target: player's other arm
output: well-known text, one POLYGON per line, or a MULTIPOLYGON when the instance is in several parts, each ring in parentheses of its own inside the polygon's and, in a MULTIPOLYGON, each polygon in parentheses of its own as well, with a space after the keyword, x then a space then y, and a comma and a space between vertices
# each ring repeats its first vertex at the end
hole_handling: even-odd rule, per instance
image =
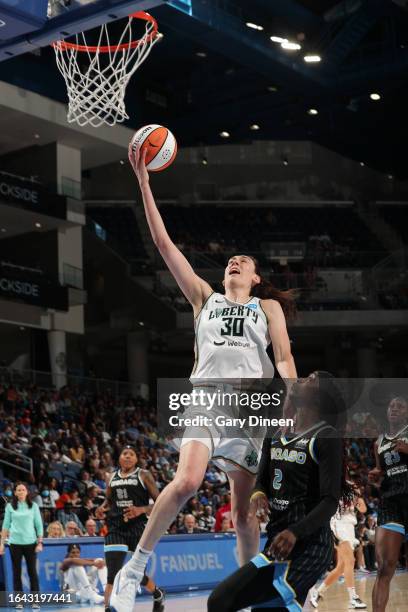
POLYGON ((383 475, 383 472, 381 468, 378 452, 378 442, 377 440, 374 444, 374 448, 375 466, 368 474, 368 480, 374 485, 378 485, 383 475))
POLYGON ((138 179, 142 195, 146 217, 153 241, 181 290, 193 307, 195 315, 199 312, 202 305, 212 292, 210 285, 197 275, 186 258, 171 240, 156 204, 149 183, 149 175, 145 164, 146 148, 141 155, 138 149, 135 153, 129 144, 129 160, 138 179))
MULTIPOLYGON (((150 472, 146 470, 141 470, 140 476, 148 492, 150 497, 155 501, 160 493, 152 476, 150 472)), ((150 504, 146 506, 130 506, 124 510, 124 516, 128 519, 135 518, 143 514, 150 515, 153 508, 153 504, 150 504)))
POLYGON ((63 572, 66 571, 71 567, 74 566, 83 566, 81 567, 94 566, 96 562, 96 560, 95 559, 85 558, 71 558, 67 557, 69 558, 64 559, 59 570, 63 572))
POLYGON ((320 500, 318 504, 302 519, 295 524, 290 526, 289 529, 298 539, 307 537, 314 532, 325 523, 336 513, 341 495, 341 487, 343 456, 343 447, 341 438, 317 438, 315 442, 315 452, 319 465, 319 478, 320 500))
POLYGON ((256 482, 250 500, 251 513, 255 514, 259 513, 268 516, 270 511, 269 505, 271 473, 270 468, 270 452, 271 442, 270 438, 266 438, 263 443, 262 451, 256 482))
POLYGON ((268 299, 261 302, 262 307, 268 319, 268 329, 272 344, 276 368, 283 379, 296 379, 297 375, 295 363, 291 351, 290 341, 287 330, 286 320, 281 306, 277 300, 268 299))
POLYGON ((107 480, 106 498, 102 504, 95 510, 95 517, 99 520, 103 520, 105 517, 106 512, 109 511, 110 507, 110 503, 111 499, 112 491, 111 487, 109 485, 111 477, 110 476, 107 480))

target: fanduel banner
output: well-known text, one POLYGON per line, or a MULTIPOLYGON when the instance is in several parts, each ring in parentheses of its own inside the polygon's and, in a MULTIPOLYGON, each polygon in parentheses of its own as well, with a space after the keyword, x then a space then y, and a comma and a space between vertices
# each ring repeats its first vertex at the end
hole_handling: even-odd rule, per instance
MULTIPOLYGON (((148 574, 154 577, 156 583, 169 592, 211 589, 239 567, 236 546, 236 538, 234 534, 210 534, 164 536, 160 541, 147 568, 148 574)), ((81 557, 86 558, 104 557, 102 538, 80 537, 81 538, 48 539, 44 540, 44 551, 37 556, 41 593, 60 593, 60 566, 66 554, 68 543, 79 543, 81 547, 81 557)), ((7 592, 12 592, 12 568, 9 548, 1 559, 7 592)), ((25 564, 23 564, 23 588, 29 593, 29 582, 25 564)), ((261 548, 265 543, 265 535, 261 539, 261 548)))
POLYGON ((52 308, 65 311, 68 310, 68 288, 47 283, 42 277, 32 277, 14 276, 9 273, 5 273, 0 267, 0 298, 22 301, 29 304, 44 307, 52 308))

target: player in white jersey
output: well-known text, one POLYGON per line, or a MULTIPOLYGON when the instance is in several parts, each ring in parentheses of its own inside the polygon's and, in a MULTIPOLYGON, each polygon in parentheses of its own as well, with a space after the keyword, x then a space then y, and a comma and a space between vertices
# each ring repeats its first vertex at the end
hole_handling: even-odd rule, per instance
POLYGON ((310 596, 311 605, 316 608, 329 587, 336 582, 343 574, 349 597, 349 609, 364 609, 368 606, 358 597, 355 587, 354 568, 355 564, 354 549, 359 543, 355 535, 355 527, 357 523, 356 510, 363 514, 367 512, 367 507, 363 498, 359 496, 359 492, 357 490, 354 503, 346 507, 339 506, 337 513, 331 518, 331 528, 337 544, 336 548, 337 554, 337 559, 336 566, 326 577, 319 587, 311 589, 310 596))
MULTIPOLYGON (((243 255, 231 257, 225 270, 224 279, 225 295, 214 293, 210 285, 196 274, 188 261, 171 240, 155 203, 149 184, 149 177, 145 164, 145 153, 133 152, 129 146, 129 159, 138 179, 142 194, 146 216, 153 240, 184 295, 192 305, 196 323, 196 363, 192 376, 193 385, 206 385, 210 379, 225 392, 225 380, 231 378, 269 378, 273 376, 273 368, 266 355, 266 347, 271 341, 276 365, 282 379, 296 379, 296 370, 290 347, 283 307, 287 310, 294 304, 291 292, 280 292, 261 278, 257 263, 253 258, 243 255)), ((137 590, 154 547, 188 499, 195 494, 203 480, 209 460, 215 457, 217 451, 222 453, 228 472, 231 493, 232 519, 236 530, 238 551, 241 564, 245 563, 258 552, 259 530, 255 516, 249 516, 249 500, 255 481, 254 470, 245 469, 244 459, 248 453, 257 460, 257 449, 250 450, 251 440, 224 443, 222 432, 209 432, 205 429, 198 433, 196 428, 191 436, 186 431, 182 441, 177 472, 173 480, 161 493, 156 502, 135 554, 116 576, 110 601, 111 608, 117 612, 127 612, 132 609, 137 590)))

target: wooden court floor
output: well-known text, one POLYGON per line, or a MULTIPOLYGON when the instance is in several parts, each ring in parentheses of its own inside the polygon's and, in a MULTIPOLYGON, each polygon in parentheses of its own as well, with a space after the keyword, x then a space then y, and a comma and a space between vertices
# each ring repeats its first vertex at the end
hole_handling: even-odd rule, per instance
MULTIPOLYGON (((207 594, 168 596, 165 612, 207 612, 206 604, 208 593, 207 594)), ((391 596, 386 612, 408 612, 408 571, 395 576, 391 586, 391 596)), ((343 612, 348 610, 348 599, 345 584, 335 584, 327 593, 323 601, 319 605, 318 612, 343 612)), ((372 612, 371 601, 371 594, 375 576, 372 574, 363 576, 356 581, 356 589, 361 599, 367 603, 367 612, 372 612)), ((48 612, 58 612, 62 610, 73 612, 103 612, 103 606, 90 607, 85 605, 80 606, 46 607, 41 609, 48 612)), ((133 612, 152 612, 152 600, 141 598, 136 603, 133 612)), ((304 612, 311 612, 315 609, 307 601, 304 608, 304 612)), ((0 610, 10 610, 10 608, 0 608, 0 610)))

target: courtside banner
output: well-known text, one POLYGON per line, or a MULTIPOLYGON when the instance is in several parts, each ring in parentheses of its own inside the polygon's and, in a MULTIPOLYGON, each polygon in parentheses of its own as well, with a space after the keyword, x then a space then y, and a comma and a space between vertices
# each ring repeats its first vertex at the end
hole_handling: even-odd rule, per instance
MULTIPOLYGON (((212 588, 238 568, 238 560, 235 534, 208 534, 163 536, 156 548, 148 567, 148 573, 154 577, 155 581, 167 591, 191 591, 212 588)), ((44 539, 44 550, 37 557, 41 593, 60 593, 62 584, 60 566, 67 553, 68 544, 73 543, 81 544, 81 558, 104 558, 103 538, 95 537, 77 537, 79 538, 44 539)), ((11 593, 13 589, 12 582, 12 568, 9 547, 1 560, 6 592, 11 593)), ((29 581, 25 563, 23 561, 23 589, 29 594, 29 581)), ((265 543, 265 535, 261 539, 261 549, 265 543)))
MULTIPOLYGON (((163 537, 155 550, 146 572, 153 576, 156 583, 161 586, 167 591, 191 591, 203 589, 212 589, 222 580, 226 578, 238 569, 239 565, 235 534, 211 534, 176 535, 163 537)), ((264 535, 261 539, 261 551, 265 544, 266 538, 264 535)))

